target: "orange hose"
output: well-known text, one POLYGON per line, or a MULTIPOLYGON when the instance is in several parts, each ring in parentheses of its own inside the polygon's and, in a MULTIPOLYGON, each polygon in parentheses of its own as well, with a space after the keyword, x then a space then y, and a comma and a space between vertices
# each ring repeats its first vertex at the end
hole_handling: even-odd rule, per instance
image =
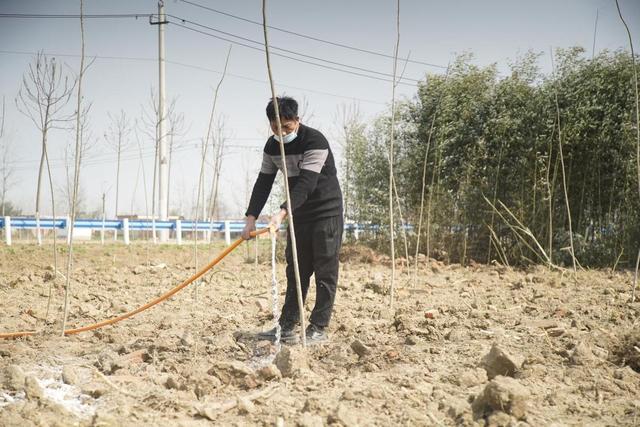
MULTIPOLYGON (((244 241, 241 237, 229 246, 208 264, 192 276, 177 286, 167 292, 144 305, 134 310, 116 317, 75 329, 68 329, 64 331, 64 335, 70 335, 92 330, 116 323, 133 316, 167 299, 181 290, 202 276, 217 264, 244 241)), ((0 339, 8 339, 26 336, 34 335, 36 331, 21 331, 10 333, 0 333, 0 339)), ((251 232, 251 236, 254 237, 269 231, 269 228, 263 229, 251 232)))

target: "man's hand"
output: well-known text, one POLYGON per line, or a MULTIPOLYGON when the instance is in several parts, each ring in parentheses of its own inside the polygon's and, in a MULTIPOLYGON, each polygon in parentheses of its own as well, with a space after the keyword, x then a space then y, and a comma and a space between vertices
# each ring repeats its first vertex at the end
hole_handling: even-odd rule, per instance
POLYGON ((280 228, 282 221, 286 218, 287 214, 287 213, 286 209, 281 209, 278 213, 272 216, 269 225, 269 227, 272 231, 277 232, 280 228))
POLYGON ((256 218, 252 215, 248 215, 246 218, 245 222, 245 226, 243 230, 241 235, 244 240, 249 240, 253 237, 249 234, 256 229, 255 222, 256 224, 256 218))

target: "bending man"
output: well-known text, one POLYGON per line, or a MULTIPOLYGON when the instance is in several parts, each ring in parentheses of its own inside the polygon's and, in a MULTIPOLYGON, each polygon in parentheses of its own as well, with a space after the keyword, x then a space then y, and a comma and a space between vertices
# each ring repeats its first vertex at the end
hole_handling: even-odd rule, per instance
MULTIPOLYGON (((320 342, 327 339, 326 329, 331 319, 337 286, 339 266, 338 256, 341 245, 343 228, 343 212, 342 197, 333 156, 327 140, 321 132, 299 122, 297 101, 288 97, 277 98, 280 115, 297 244, 297 250, 303 301, 306 297, 311 277, 315 273, 316 291, 316 300, 306 332, 308 343, 320 342)), ((268 198, 278 170, 282 170, 283 162, 280 153, 278 132, 273 101, 269 101, 266 111, 273 134, 265 144, 261 169, 254 186, 246 216, 246 221, 242 236, 245 240, 250 238, 249 233, 255 229, 255 223, 268 198)), ((299 314, 290 235, 287 231, 286 262, 287 290, 280 320, 282 342, 294 343, 298 340, 295 329, 299 321, 299 314)), ((278 228, 287 215, 286 200, 271 220, 271 225, 278 228)), ((274 340, 276 328, 259 334, 261 338, 274 340)))

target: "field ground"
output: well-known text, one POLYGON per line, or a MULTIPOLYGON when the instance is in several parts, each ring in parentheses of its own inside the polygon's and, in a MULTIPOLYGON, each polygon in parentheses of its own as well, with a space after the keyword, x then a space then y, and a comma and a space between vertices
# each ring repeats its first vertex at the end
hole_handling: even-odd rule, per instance
MULTIPOLYGON (((197 289, 189 287, 162 304, 115 325, 63 338, 57 335, 60 325, 44 323, 48 290, 52 275, 51 249, 22 244, 0 247, 0 333, 35 328, 39 335, 0 342, 0 426, 56 425, 105 426, 173 425, 184 426, 225 425, 343 426, 448 425, 638 425, 640 421, 640 302, 631 304, 631 276, 628 272, 586 271, 573 275, 540 267, 525 271, 498 266, 450 266, 422 258, 416 284, 405 271, 399 278, 393 311, 386 291, 391 269, 385 259, 361 248, 345 247, 330 342, 303 350, 298 346, 284 348, 275 360, 279 369, 269 363, 274 349, 269 343, 254 341, 249 333, 271 327, 270 266, 266 245, 259 266, 245 261, 245 248, 236 250, 207 276, 197 289)), ((85 244, 77 245, 69 324, 73 327, 102 320, 143 304, 193 274, 192 247, 136 245, 129 246, 85 244)), ((62 279, 54 287, 51 320, 62 317, 62 279)), ((202 264, 221 250, 221 246, 199 249, 202 264)), ((280 263, 277 274, 284 292, 284 266, 280 263)), ((312 288, 306 310, 312 307, 314 292, 312 288)))

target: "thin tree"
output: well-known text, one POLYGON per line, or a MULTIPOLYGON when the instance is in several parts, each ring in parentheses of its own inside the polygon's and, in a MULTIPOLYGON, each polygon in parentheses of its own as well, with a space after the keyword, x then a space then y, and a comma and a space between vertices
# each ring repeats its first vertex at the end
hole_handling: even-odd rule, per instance
MULTIPOLYGON (((638 87, 638 81, 636 61, 632 38, 629 28, 623 17, 618 0, 615 1, 619 16, 626 30, 628 36, 631 54, 633 68, 634 78, 635 105, 636 131, 636 161, 638 185, 638 194, 640 199, 640 101, 638 87)), ((632 302, 635 302, 635 296, 638 280, 638 275, 640 264, 640 249, 639 247, 635 268, 632 296, 632 302)))
POLYGON ((121 158, 122 152, 126 149, 129 144, 129 142, 127 138, 132 129, 130 121, 127 117, 125 112, 122 109, 117 116, 110 113, 108 115, 110 122, 109 127, 104 136, 109 145, 116 151, 117 158, 116 167, 116 180, 115 197, 114 218, 118 218, 119 206, 119 189, 121 158))
POLYGON ((222 157, 226 140, 224 132, 224 121, 221 116, 218 121, 218 125, 216 129, 215 144, 215 150, 211 150, 214 152, 212 182, 210 192, 208 214, 211 221, 212 222, 218 206, 218 192, 222 162, 222 157))
MULTIPOLYGON (((558 138, 559 152, 564 192, 568 221, 570 246, 571 256, 574 274, 577 271, 573 237, 573 233, 571 213, 568 194, 564 159, 562 143, 562 130, 560 116, 560 111, 558 99, 558 93, 556 85, 558 81, 554 82, 554 98, 556 110, 556 118, 558 133, 558 138)), ((553 53, 551 51, 551 57, 552 69, 554 69, 553 53)))
MULTIPOLYGON (((193 227, 194 237, 194 264, 196 271, 198 267, 198 250, 197 246, 198 240, 197 227, 199 216, 201 197, 204 198, 204 194, 205 192, 203 186, 204 178, 205 162, 213 128, 213 123, 215 115, 215 110, 217 102, 219 91, 226 75, 229 60, 232 47, 229 46, 222 75, 214 91, 211 111, 210 114, 207 129, 203 143, 198 182, 194 223, 193 227)), ((196 301, 198 296, 197 292, 198 288, 197 283, 194 289, 194 294, 196 301)), ((204 202, 202 206, 204 207, 204 202)))
POLYGON ((137 189, 138 183, 138 179, 141 171, 142 176, 143 186, 144 202, 144 206, 145 216, 149 217, 149 209, 148 192, 146 184, 147 183, 144 163, 144 159, 142 145, 138 131, 137 127, 134 127, 134 133, 139 154, 139 166, 136 178, 136 183, 134 187, 133 195, 131 203, 131 213, 135 212, 134 211, 134 206, 135 194, 137 189))
POLYGON ((180 141, 176 141, 176 137, 180 137, 184 135, 186 131, 184 120, 184 113, 176 113, 173 107, 175 104, 175 100, 169 105, 169 134, 168 161, 167 170, 168 180, 167 185, 169 189, 167 197, 167 212, 170 212, 170 197, 172 193, 171 190, 171 173, 173 156, 174 150, 178 148, 180 141))
POLYGON ((61 113, 69 101, 74 91, 75 81, 70 83, 68 76, 64 75, 60 66, 54 58, 50 59, 42 53, 38 53, 22 80, 22 84, 15 101, 17 109, 26 116, 35 124, 41 135, 41 152, 36 191, 35 209, 36 225, 36 233, 38 244, 42 244, 40 225, 40 205, 42 177, 46 163, 52 194, 52 205, 54 205, 53 186, 48 159, 47 146, 50 129, 58 128, 70 119, 61 113))
MULTIPOLYGON (((423 163, 422 179, 421 184, 421 199, 418 220, 418 226, 414 264, 414 284, 416 283, 418 271, 418 258, 420 247, 420 240, 424 213, 425 195, 426 189, 427 165, 435 123, 440 106, 440 103, 444 90, 440 94, 436 103, 427 137, 427 141, 423 163)), ((449 73, 449 67, 447 67, 443 86, 445 88, 449 73)), ((428 257, 429 253, 427 252, 426 256, 428 257)))
POLYGON ((395 98, 396 87, 398 83, 396 80, 397 70, 398 54, 400 39, 400 0, 397 0, 396 21, 396 40, 394 52, 392 90, 391 107, 391 122, 389 148, 389 228, 390 238, 391 260, 391 266, 392 270, 390 288, 390 307, 393 308, 395 287, 395 278, 396 268, 395 264, 394 215, 393 201, 394 173, 394 147, 395 115, 396 111, 395 98))
POLYGON ((80 0, 80 26, 81 52, 79 73, 77 81, 77 104, 76 108, 75 139, 75 154, 74 183, 72 203, 72 207, 70 215, 70 223, 68 227, 69 236, 68 243, 67 268, 66 281, 64 295, 64 306, 61 335, 64 335, 68 315, 71 278, 71 270, 73 263, 73 238, 74 224, 76 216, 76 206, 79 184, 79 177, 81 164, 82 142, 82 127, 81 118, 83 109, 82 106, 82 83, 85 69, 85 53, 83 5, 83 0, 80 0))
POLYGON ((2 114, 0 118, 0 205, 2 210, 1 214, 3 218, 6 213, 6 196, 9 189, 13 182, 12 179, 14 170, 9 161, 11 153, 11 145, 7 137, 6 137, 4 128, 6 115, 5 104, 5 100, 3 96, 2 109, 2 114))
MULTIPOLYGON (((61 186, 61 194, 67 205, 67 213, 70 213, 72 208, 72 201, 74 185, 74 180, 73 167, 75 159, 75 147, 70 143, 63 149, 63 155, 65 170, 65 185, 61 186)), ((91 136, 88 127, 88 117, 91 105, 87 105, 82 111, 80 125, 80 160, 84 159, 91 147, 91 136)), ((78 191, 76 204, 77 208, 77 212, 81 212, 85 206, 86 199, 85 198, 84 187, 80 185, 78 191)))
MULTIPOLYGON (((41 155, 37 182, 35 207, 36 229, 36 237, 38 244, 42 245, 42 238, 40 226, 40 207, 42 176, 46 164, 51 200, 52 214, 55 223, 56 216, 54 187, 48 153, 48 138, 50 130, 62 128, 70 119, 66 116, 62 112, 72 96, 76 82, 75 79, 70 85, 68 76, 63 76, 61 68, 53 57, 50 61, 43 53, 38 53, 22 80, 22 85, 15 100, 16 108, 35 124, 41 135, 41 155)), ((53 259, 54 273, 49 285, 47 304, 45 319, 48 319, 51 304, 53 287, 58 275, 57 246, 57 237, 54 228, 53 237, 53 259)))
POLYGON ((555 118, 554 119, 552 131, 548 146, 548 160, 545 173, 545 178, 547 189, 548 205, 547 203, 548 211, 548 254, 550 259, 553 260, 553 208, 556 172, 557 160, 553 167, 554 171, 553 178, 550 177, 552 166, 553 142, 556 127, 555 118))
POLYGON ((338 107, 338 116, 341 123, 341 128, 343 140, 342 148, 343 150, 343 177, 342 182, 343 191, 344 213, 345 219, 350 220, 352 213, 350 208, 352 203, 350 182, 352 174, 352 139, 351 135, 353 124, 357 119, 359 115, 359 111, 358 106, 354 104, 348 107, 344 104, 338 107))
POLYGON ((302 294, 297 252, 297 244, 295 232, 292 206, 288 180, 288 172, 285 157, 285 148, 284 148, 282 128, 279 111, 279 106, 274 84, 271 67, 268 38, 266 12, 266 0, 262 0, 262 7, 264 42, 267 69, 274 108, 279 139, 280 155, 283 160, 282 163, 283 178, 285 190, 291 245, 294 268, 294 275, 296 282, 296 288, 301 329, 302 346, 306 348, 306 335, 304 313, 304 304, 302 294))
MULTIPOLYGON (((159 155, 159 142, 162 138, 159 134, 160 122, 164 120, 170 115, 173 107, 173 102, 169 107, 166 112, 164 117, 160 117, 157 101, 153 89, 150 89, 149 105, 146 109, 143 105, 141 115, 141 131, 151 139, 154 143, 154 163, 152 183, 151 211, 152 229, 152 239, 153 243, 157 243, 157 236, 155 219, 157 210, 159 207, 157 198, 159 198, 159 190, 156 192, 158 184, 158 172, 160 160, 159 155)), ((163 137, 167 137, 166 133, 163 137)))

